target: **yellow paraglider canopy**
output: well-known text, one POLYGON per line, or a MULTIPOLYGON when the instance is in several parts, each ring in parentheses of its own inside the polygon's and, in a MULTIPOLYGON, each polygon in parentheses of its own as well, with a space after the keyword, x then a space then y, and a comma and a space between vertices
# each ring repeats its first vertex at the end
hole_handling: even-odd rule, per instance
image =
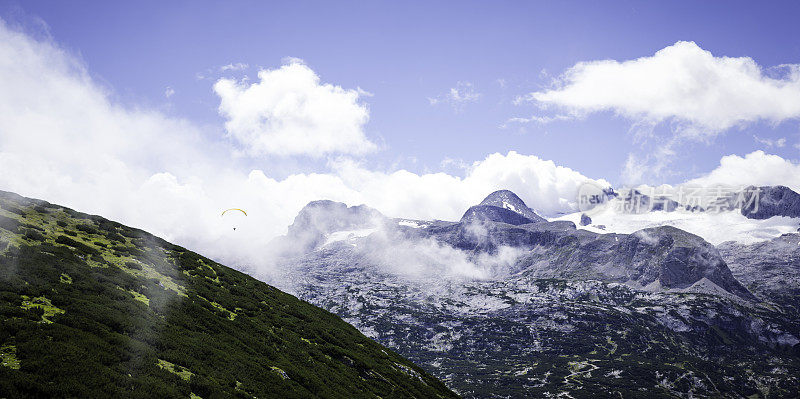
POLYGON ((226 212, 233 211, 238 211, 242 212, 246 217, 247 215, 247 214, 244 210, 237 208, 231 208, 223 211, 221 215, 222 217, 226 212))

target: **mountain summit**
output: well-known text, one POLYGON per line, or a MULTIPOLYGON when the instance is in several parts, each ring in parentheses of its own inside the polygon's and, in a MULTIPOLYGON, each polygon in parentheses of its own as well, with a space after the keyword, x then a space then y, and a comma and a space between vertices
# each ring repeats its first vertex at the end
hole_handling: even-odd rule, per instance
POLYGON ((499 190, 490 194, 478 205, 469 208, 461 218, 461 222, 486 221, 500 222, 515 225, 543 222, 546 220, 538 215, 530 208, 514 193, 508 190, 499 190))

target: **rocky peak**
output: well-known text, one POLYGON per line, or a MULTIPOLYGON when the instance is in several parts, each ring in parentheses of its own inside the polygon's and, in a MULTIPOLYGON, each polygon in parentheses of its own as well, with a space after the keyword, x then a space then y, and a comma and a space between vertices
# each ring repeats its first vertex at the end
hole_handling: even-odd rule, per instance
POLYGON ((745 197, 743 202, 745 206, 741 208, 741 213, 745 216, 751 219, 767 219, 774 216, 800 217, 800 195, 789 188, 784 186, 763 186, 758 188, 752 187, 748 187, 743 194, 745 197), (751 197, 757 195, 757 201, 751 197))
POLYGON ((365 205, 352 206, 350 207, 343 203, 327 200, 321 200, 308 203, 298 214, 295 218, 293 224, 289 226, 289 236, 311 232, 324 234, 335 231, 370 226, 385 218, 381 213, 376 210, 365 205))
POLYGON ((671 226, 659 226, 638 231, 626 237, 616 251, 614 263, 625 266, 629 279, 645 286, 657 282, 660 287, 672 289, 686 289, 695 284, 707 281, 730 293, 746 299, 753 299, 752 295, 733 275, 717 249, 700 237, 671 226))
POLYGON ((385 222, 386 217, 376 210, 364 205, 353 206, 349 207, 343 203, 327 200, 309 202, 296 216, 293 223, 289 226, 287 235, 275 238, 270 244, 269 251, 280 256, 292 256, 302 254, 311 251, 324 242, 327 235, 338 231, 370 228, 385 222))
POLYGON ((493 221, 516 225, 541 222, 546 220, 538 215, 530 208, 515 194, 508 190, 498 190, 488 195, 479 205, 469 208, 462 217, 461 222, 484 221, 493 221))

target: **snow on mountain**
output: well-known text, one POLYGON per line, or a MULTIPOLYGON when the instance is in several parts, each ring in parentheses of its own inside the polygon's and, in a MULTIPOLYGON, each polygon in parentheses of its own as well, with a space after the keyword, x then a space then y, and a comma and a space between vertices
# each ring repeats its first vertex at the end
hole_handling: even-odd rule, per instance
POLYGON ((482 206, 493 206, 509 210, 518 214, 534 222, 545 221, 542 217, 537 214, 530 208, 514 193, 508 190, 499 190, 489 194, 479 205, 482 206))
POLYGON ((742 243, 753 243, 771 239, 787 233, 796 232, 800 226, 800 218, 796 217, 776 216, 766 219, 755 219, 749 218, 736 211, 710 212, 694 212, 679 208, 672 212, 662 211, 656 211, 641 213, 620 212, 620 206, 614 206, 613 199, 610 205, 600 210, 596 210, 590 214, 591 225, 581 226, 581 211, 548 219, 550 221, 569 221, 575 223, 581 229, 597 233, 608 233, 629 234, 642 229, 667 225, 676 227, 702 237, 714 245, 727 241, 734 241, 742 243))
POLYGON ((469 210, 459 222, 389 219, 370 209, 327 202, 308 204, 282 241, 304 250, 288 251, 271 283, 342 317, 370 337, 415 361, 465 397, 525 397, 606 395, 611 390, 622 396, 665 394, 687 397, 724 396, 730 392, 785 394, 796 384, 800 369, 800 310, 792 303, 797 303, 796 279, 790 278, 798 266, 798 233, 756 244, 728 243, 715 247, 719 239, 748 234, 747 243, 770 238, 784 230, 796 228, 797 219, 778 217, 762 220, 749 219, 738 212, 688 212, 685 208, 636 214, 592 212, 589 226, 578 227, 580 212, 548 221, 540 218, 512 193, 500 190, 469 210), (758 276, 763 268, 771 280, 784 280, 783 290, 764 290, 758 276), (668 225, 681 223, 685 230, 668 225), (748 259, 761 259, 751 266, 748 259))

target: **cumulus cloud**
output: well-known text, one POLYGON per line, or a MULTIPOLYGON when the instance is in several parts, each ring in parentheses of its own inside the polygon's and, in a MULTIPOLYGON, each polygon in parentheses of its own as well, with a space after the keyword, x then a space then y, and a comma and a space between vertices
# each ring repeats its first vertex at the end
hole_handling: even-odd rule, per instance
POLYGON ((219 79, 213 89, 220 99, 219 113, 226 118, 225 127, 229 135, 244 147, 244 151, 251 156, 268 155, 304 155, 319 157, 329 153, 362 154, 375 150, 377 146, 367 139, 364 128, 369 118, 369 111, 366 105, 359 101, 363 91, 345 89, 339 86, 320 82, 320 77, 309 67, 297 59, 293 58, 280 68, 260 70, 258 74, 259 81, 251 84, 246 81, 238 81, 230 79, 219 79))
POLYGON ((432 98, 428 98, 430 105, 437 105, 441 103, 450 105, 457 112, 461 111, 466 104, 476 102, 480 98, 481 94, 476 91, 473 83, 460 81, 445 94, 432 98))
POLYGON ((748 154, 743 157, 736 155, 729 155, 721 158, 720 165, 704 176, 688 181, 687 185, 703 186, 726 185, 735 187, 753 185, 757 186, 770 185, 785 185, 796 192, 800 192, 800 164, 788 160, 776 155, 772 155, 759 150, 748 154))
POLYGON ((600 111, 611 111, 643 124, 655 124, 667 121, 681 125, 681 131, 695 137, 706 138, 732 127, 759 121, 776 123, 800 117, 800 65, 783 65, 778 68, 778 74, 768 73, 750 57, 721 57, 699 47, 696 43, 681 41, 658 51, 654 55, 626 61, 607 60, 579 62, 558 77, 554 88, 531 93, 525 98, 545 107, 557 107, 576 117, 600 111))
MULTIPOLYGON (((525 155, 511 151, 506 154, 494 153, 468 166, 464 178, 443 173, 416 174, 405 170, 389 172, 369 170, 352 161, 339 161, 333 165, 333 172, 348 187, 359 194, 354 203, 366 203, 388 215, 424 219, 458 220, 468 207, 476 204, 493 190, 508 189, 516 193, 531 207, 543 215, 552 215, 577 209, 575 203, 579 186, 590 179, 578 172, 532 155, 525 155)), ((597 180, 601 186, 610 186, 605 180, 597 180)))

